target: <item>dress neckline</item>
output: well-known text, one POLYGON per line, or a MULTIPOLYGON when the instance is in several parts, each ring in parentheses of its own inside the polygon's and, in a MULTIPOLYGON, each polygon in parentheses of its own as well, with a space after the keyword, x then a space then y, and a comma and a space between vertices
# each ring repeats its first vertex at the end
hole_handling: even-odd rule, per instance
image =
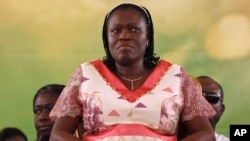
POLYGON ((169 69, 169 68, 172 64, 166 61, 162 60, 159 63, 154 69, 148 77, 141 87, 133 91, 129 90, 120 80, 115 74, 111 72, 103 62, 100 59, 90 62, 103 78, 107 83, 109 85, 122 96, 120 98, 126 99, 128 101, 132 103, 144 95, 148 93, 153 89, 155 88, 155 87, 169 69))

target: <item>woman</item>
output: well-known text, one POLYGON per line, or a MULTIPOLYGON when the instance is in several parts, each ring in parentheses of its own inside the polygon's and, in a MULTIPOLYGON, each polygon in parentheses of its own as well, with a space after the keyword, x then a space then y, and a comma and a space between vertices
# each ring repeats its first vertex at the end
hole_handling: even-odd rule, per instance
POLYGON ((66 85, 56 84, 49 84, 40 88, 36 93, 33 99, 33 106, 34 120, 34 124, 36 129, 37 135, 37 141, 49 141, 50 136, 52 128, 54 124, 54 121, 50 120, 49 114, 55 103, 65 86, 66 85))
POLYGON ((51 113, 51 118, 57 119, 53 128, 50 141, 79 141, 80 139, 74 137, 73 134, 79 123, 83 122, 83 128, 85 132, 82 139, 87 141, 100 140, 105 140, 113 141, 124 140, 128 141, 137 140, 141 141, 148 140, 156 140, 173 141, 177 140, 179 122, 182 124, 189 136, 185 137, 182 141, 214 141, 213 131, 206 117, 215 113, 211 107, 202 96, 194 82, 180 66, 162 60, 154 54, 153 24, 150 14, 146 8, 138 5, 127 3, 119 5, 110 11, 105 17, 103 29, 103 40, 106 56, 101 60, 97 60, 81 64, 75 71, 51 113))

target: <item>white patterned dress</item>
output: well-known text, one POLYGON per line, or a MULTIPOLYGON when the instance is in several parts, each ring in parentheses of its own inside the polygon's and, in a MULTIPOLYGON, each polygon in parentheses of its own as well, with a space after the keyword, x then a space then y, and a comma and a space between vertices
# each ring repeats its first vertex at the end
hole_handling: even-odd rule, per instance
POLYGON ((178 124, 179 120, 189 120, 198 115, 201 116, 210 116, 214 114, 214 110, 203 97, 197 87, 192 78, 188 76, 184 70, 178 65, 161 60, 160 62, 153 71, 141 87, 133 91, 129 90, 105 65, 101 60, 97 60, 82 64, 76 69, 59 98, 50 115, 52 119, 59 118, 65 116, 73 116, 71 117, 81 116, 83 121, 83 128, 86 132, 83 136, 83 140, 92 141, 149 141, 175 141, 178 128, 178 124))

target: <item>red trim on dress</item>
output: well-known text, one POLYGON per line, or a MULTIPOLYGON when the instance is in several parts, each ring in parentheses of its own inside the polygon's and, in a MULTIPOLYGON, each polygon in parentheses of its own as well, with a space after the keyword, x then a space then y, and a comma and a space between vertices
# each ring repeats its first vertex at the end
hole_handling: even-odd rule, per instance
POLYGON ((169 68, 172 64, 166 61, 162 60, 159 63, 152 72, 144 83, 141 87, 133 91, 129 90, 120 80, 115 74, 110 71, 104 63, 100 60, 97 60, 90 62, 97 70, 106 82, 125 99, 130 102, 134 102, 142 96, 153 89, 158 83, 169 69, 169 68))
POLYGON ((83 140, 86 141, 92 141, 106 139, 112 137, 117 137, 117 136, 122 138, 124 135, 124 137, 129 136, 133 136, 150 137, 156 139, 160 139, 164 141, 176 141, 177 138, 176 135, 167 135, 169 136, 159 134, 151 129, 139 124, 117 124, 110 128, 106 131, 100 133, 94 134, 90 133, 90 132, 84 135, 83 136, 83 140))

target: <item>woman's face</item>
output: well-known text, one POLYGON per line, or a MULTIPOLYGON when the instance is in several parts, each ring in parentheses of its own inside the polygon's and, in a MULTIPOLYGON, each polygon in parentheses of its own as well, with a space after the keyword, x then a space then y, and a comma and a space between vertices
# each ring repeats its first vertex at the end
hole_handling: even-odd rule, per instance
POLYGON ((143 63, 143 60, 146 48, 148 41, 148 35, 146 27, 146 24, 143 18, 136 10, 130 9, 122 9, 116 11, 112 13, 109 19, 107 31, 109 47, 110 52, 116 63, 117 65, 117 63, 121 65, 127 65, 136 62, 143 63))
POLYGON ((39 136, 45 137, 49 137, 53 126, 54 124, 54 122, 50 120, 49 114, 53 107, 56 102, 56 101, 58 97, 50 95, 51 94, 46 93, 42 93, 38 95, 35 101, 33 109, 34 111, 35 127, 39 136))

